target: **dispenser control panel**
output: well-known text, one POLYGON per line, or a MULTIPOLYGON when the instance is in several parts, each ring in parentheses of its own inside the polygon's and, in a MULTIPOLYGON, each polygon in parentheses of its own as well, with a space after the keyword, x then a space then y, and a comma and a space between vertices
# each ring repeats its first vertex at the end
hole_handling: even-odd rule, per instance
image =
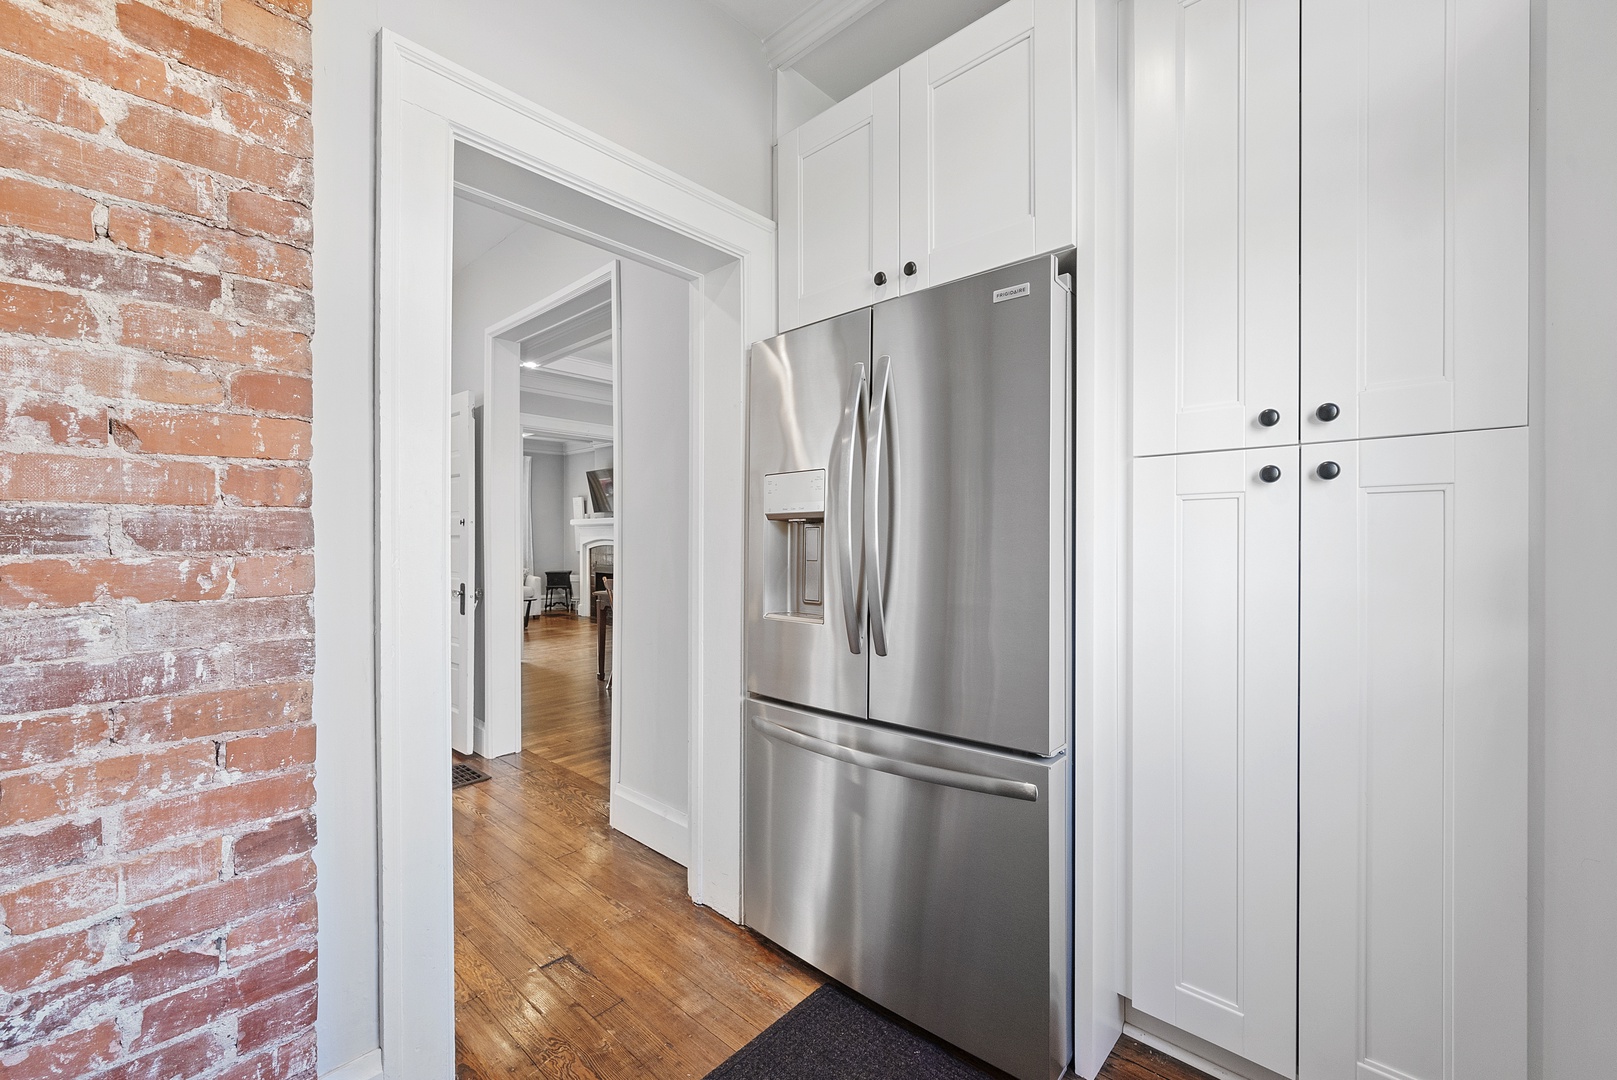
POLYGON ((821 469, 765 474, 764 505, 765 514, 769 519, 823 518, 826 498, 826 471, 821 469))

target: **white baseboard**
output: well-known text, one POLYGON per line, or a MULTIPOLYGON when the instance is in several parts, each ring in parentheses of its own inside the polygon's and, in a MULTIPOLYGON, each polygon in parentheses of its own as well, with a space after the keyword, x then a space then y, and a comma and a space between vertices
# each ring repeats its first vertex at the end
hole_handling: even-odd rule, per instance
POLYGON ((1124 1034, 1171 1057, 1190 1065, 1220 1080, 1285 1080, 1284 1076, 1135 1009, 1130 1004, 1125 1013, 1124 1034))
POLYGON ((321 1080, 380 1080, 383 1076, 381 1050, 378 1048, 331 1071, 321 1074, 321 1080))
POLYGON ((687 815, 617 783, 612 790, 610 804, 610 822, 611 826, 681 865, 689 866, 689 828, 687 815))

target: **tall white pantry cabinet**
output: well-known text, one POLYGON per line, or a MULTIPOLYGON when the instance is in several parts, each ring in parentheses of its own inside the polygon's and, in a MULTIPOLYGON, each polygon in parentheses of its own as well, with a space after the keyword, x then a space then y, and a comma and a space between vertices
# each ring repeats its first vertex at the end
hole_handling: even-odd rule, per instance
POLYGON ((1133 414, 1130 990, 1132 1009, 1278 1074, 1305 1080, 1513 1080, 1526 1074, 1527 700, 1528 0, 1132 0, 1131 48, 1133 414))

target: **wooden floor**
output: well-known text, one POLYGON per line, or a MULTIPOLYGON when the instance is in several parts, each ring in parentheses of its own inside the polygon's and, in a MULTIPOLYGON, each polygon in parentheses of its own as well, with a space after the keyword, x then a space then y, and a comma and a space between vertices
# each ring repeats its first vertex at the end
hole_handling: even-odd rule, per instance
MULTIPOLYGON (((454 791, 457 1075, 465 1080, 501 1077, 563 1077, 577 1080, 702 1077, 821 984, 821 975, 687 898, 685 869, 607 827, 610 697, 595 675, 595 628, 589 620, 556 614, 535 618, 526 633, 523 668, 524 750, 501 759, 464 759, 491 775, 491 780, 454 791)), ((1108 1080, 1191 1080, 1204 1076, 1125 1038, 1100 1075, 1108 1080)))

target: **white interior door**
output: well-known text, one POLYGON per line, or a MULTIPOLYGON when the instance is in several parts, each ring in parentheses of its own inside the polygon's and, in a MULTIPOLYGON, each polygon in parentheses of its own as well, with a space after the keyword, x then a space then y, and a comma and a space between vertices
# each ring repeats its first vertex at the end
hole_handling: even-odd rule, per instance
POLYGON ((1298 439, 1299 0, 1137 0, 1133 5, 1133 73, 1134 451, 1146 455, 1292 443, 1298 439))
POLYGON ((1529 285, 1529 0, 1304 0, 1302 127, 1302 439, 1323 441, 1526 424, 1529 285), (1334 420, 1317 415, 1324 406, 1335 406, 1334 420))
POLYGON ((1072 243, 1071 4, 1056 0, 1011 0, 899 69, 901 258, 904 291, 920 289, 989 269, 1072 243))
POLYGON ((1514 429, 1308 446, 1303 453, 1301 612, 1299 1031, 1301 1080, 1513 1080, 1527 1074, 1527 431, 1514 429))
POLYGON ((473 752, 474 724, 476 572, 477 553, 475 512, 477 490, 475 428, 469 392, 454 393, 450 400, 450 494, 449 505, 451 634, 450 639, 451 688, 451 745, 457 752, 473 752))
POLYGON ((1298 448, 1144 458, 1135 462, 1133 518, 1132 1001, 1136 1008, 1283 1075, 1294 1076, 1296 1044, 1297 568, 1298 448))
POLYGON ((898 295, 898 72, 892 72, 780 138, 777 150, 779 185, 779 319, 783 331, 898 295))

